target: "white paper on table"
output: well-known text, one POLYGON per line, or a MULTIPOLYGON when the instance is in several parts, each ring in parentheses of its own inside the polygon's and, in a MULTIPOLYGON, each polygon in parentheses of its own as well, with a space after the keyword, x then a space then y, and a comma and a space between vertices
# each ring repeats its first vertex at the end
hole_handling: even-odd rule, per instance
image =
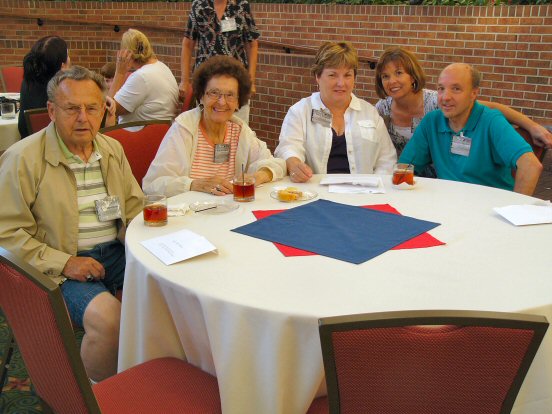
POLYGON ((368 187, 378 187, 381 182, 381 177, 372 175, 364 174, 330 174, 325 177, 320 181, 320 185, 346 184, 351 185, 361 186, 368 187))
POLYGON ((141 244, 165 264, 168 265, 172 264, 209 252, 218 253, 215 246, 209 242, 206 238, 191 231, 187 230, 180 230, 180 231, 142 241, 141 244))
POLYGON ((513 205, 502 207, 498 207, 494 208, 494 211, 509 221, 513 224, 518 226, 523 225, 543 224, 552 223, 552 204, 548 203, 548 205, 513 205))
POLYGON ((331 193, 356 194, 372 194, 385 193, 385 188, 382 181, 381 177, 371 177, 377 179, 377 184, 374 186, 367 186, 355 184, 333 184, 329 185, 328 190, 331 193))

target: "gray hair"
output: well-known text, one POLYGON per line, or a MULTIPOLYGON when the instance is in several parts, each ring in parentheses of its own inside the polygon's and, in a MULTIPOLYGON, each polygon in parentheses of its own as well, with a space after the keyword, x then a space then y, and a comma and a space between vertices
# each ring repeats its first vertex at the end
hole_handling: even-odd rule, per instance
POLYGON ((54 102, 55 97, 60 84, 65 80, 83 81, 88 80, 94 81, 100 90, 101 90, 104 102, 106 101, 107 85, 103 77, 99 74, 84 67, 75 65, 66 70, 61 70, 56 73, 52 79, 48 82, 47 89, 48 101, 54 102))

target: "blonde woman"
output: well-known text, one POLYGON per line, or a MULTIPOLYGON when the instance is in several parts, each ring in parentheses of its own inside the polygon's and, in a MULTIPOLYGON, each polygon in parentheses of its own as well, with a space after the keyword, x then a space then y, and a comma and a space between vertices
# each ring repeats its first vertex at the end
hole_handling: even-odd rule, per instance
POLYGON ((287 170, 293 182, 307 182, 313 174, 349 173, 358 174, 390 174, 396 159, 396 153, 383 120, 373 106, 352 93, 358 66, 358 55, 349 42, 326 42, 320 47, 316 55, 312 72, 318 85, 319 91, 301 100, 290 108, 283 122, 275 156, 286 160, 287 170))
POLYGON ((121 47, 117 54, 116 70, 114 79, 108 94, 116 100, 116 112, 119 117, 119 123, 144 120, 167 119, 174 119, 177 113, 178 103, 178 86, 175 78, 170 69, 156 58, 148 38, 141 31, 130 29, 122 36, 121 47), (127 72, 131 72, 130 77, 127 72))

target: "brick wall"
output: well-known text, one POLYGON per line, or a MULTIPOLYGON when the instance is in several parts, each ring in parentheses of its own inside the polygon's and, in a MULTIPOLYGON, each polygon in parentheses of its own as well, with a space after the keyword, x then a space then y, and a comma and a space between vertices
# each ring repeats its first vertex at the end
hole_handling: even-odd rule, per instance
MULTIPOLYGON (((510 105, 537 120, 552 125, 552 5, 484 7, 303 5, 254 3, 252 9, 263 39, 268 41, 315 48, 325 40, 349 40, 357 47, 361 56, 378 57, 388 45, 402 45, 409 48, 418 55, 429 77, 429 87, 434 88, 438 73, 448 63, 462 61, 474 64, 483 72, 482 97, 510 105)), ((0 65, 19 63, 36 39, 47 34, 58 34, 69 42, 72 62, 97 69, 115 55, 123 31, 130 26, 143 30, 150 38, 160 59, 170 66, 178 80, 182 31, 187 19, 190 3, 82 2, 0 0, 0 65), (37 18, 43 18, 43 26, 37 26, 37 18), (114 25, 119 25, 120 32, 114 32, 114 25)), ((289 106, 315 89, 315 83, 308 71, 313 57, 299 53, 285 54, 281 48, 261 44, 257 81, 257 93, 252 101, 251 127, 273 148, 277 140, 281 122, 289 106)), ((358 75, 355 94, 373 103, 377 100, 373 85, 373 70, 363 63, 358 75)))

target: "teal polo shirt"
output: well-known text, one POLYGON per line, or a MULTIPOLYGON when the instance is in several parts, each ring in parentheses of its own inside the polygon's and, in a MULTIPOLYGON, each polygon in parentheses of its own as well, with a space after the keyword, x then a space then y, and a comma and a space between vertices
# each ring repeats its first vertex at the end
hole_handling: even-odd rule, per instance
POLYGON ((466 124, 462 130, 457 133, 450 129, 448 122, 441 110, 436 110, 429 113, 424 117, 416 129, 414 135, 405 147, 398 162, 414 164, 416 173, 420 172, 428 165, 433 164, 436 170, 438 178, 484 185, 513 191, 514 185, 514 180, 512 176, 512 169, 516 169, 517 160, 522 154, 533 151, 530 146, 514 129, 498 110, 494 110, 480 104, 476 101, 466 124), (461 133, 466 137, 471 138, 471 148, 467 156, 455 154, 451 152, 452 137, 461 133))

